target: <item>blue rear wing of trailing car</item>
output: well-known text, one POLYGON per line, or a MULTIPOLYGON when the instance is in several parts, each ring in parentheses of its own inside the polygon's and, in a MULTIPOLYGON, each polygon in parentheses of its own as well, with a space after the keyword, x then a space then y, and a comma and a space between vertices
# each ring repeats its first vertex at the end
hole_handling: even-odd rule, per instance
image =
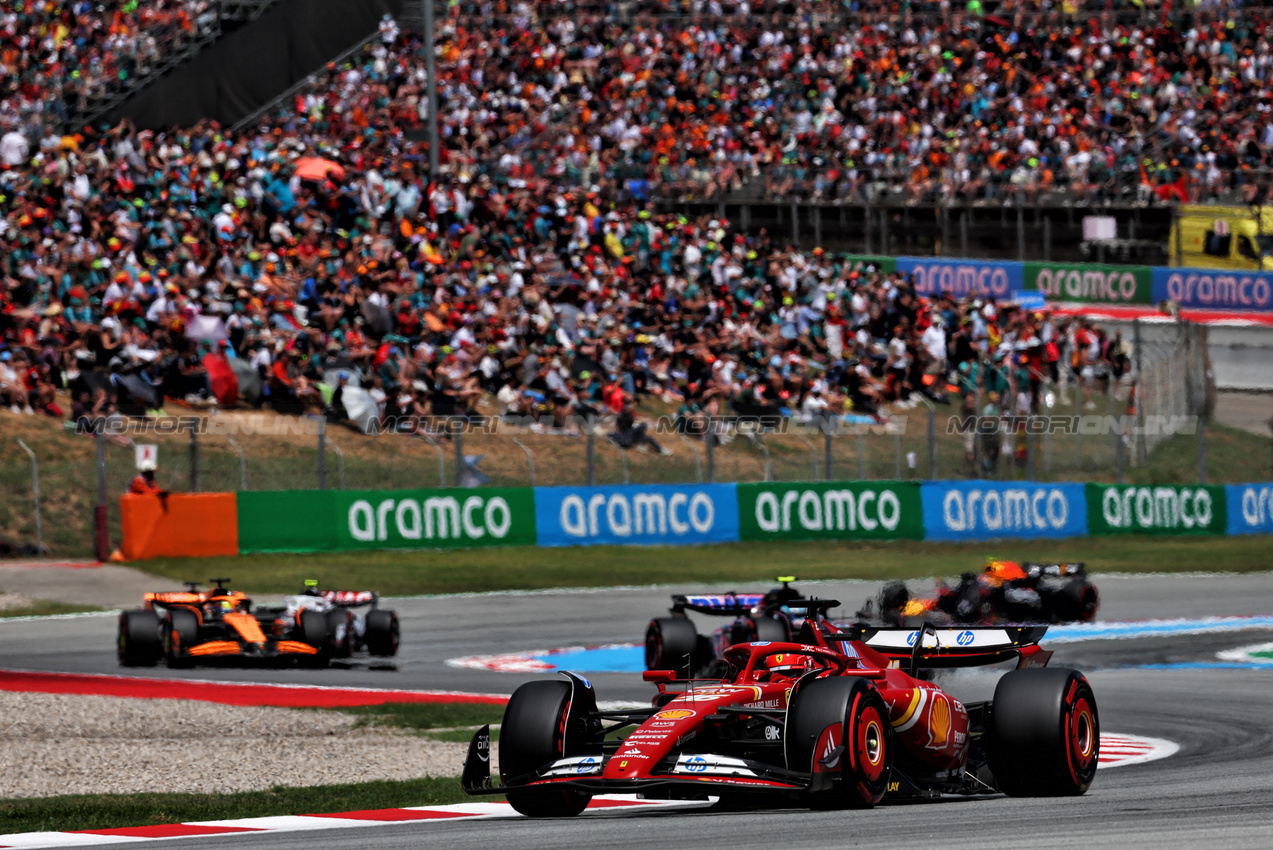
POLYGON ((937 628, 927 625, 917 628, 862 628, 859 639, 874 650, 890 658, 909 661, 912 666, 935 667, 976 666, 1021 657, 1023 652, 1032 656, 1041 653, 1037 646, 1047 630, 1046 626, 969 627, 937 628))
POLYGON ((724 615, 735 615, 747 613, 760 604, 764 598, 764 593, 729 593, 716 595, 672 595, 672 612, 679 613, 689 610, 707 614, 724 615))

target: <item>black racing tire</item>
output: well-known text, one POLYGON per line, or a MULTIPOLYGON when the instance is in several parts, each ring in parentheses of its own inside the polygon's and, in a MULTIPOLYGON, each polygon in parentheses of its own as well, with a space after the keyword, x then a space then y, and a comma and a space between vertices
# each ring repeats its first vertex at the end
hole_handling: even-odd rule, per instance
POLYGON ((673 670, 680 674, 692 675, 697 666, 699 642, 695 626, 689 619, 677 617, 653 618, 647 628, 645 638, 645 658, 647 670, 673 670))
POLYGON ((354 636, 353 631, 353 619, 352 612, 343 608, 338 608, 326 612, 328 636, 328 654, 334 658, 349 658, 352 654, 354 636))
POLYGON ((832 677, 807 682, 798 688, 788 709, 786 747, 787 767, 792 770, 809 773, 814 766, 814 759, 823 757, 816 749, 821 735, 828 726, 840 722, 843 750, 838 763, 826 766, 840 769, 839 787, 810 801, 815 808, 871 808, 883 798, 891 772, 892 754, 892 736, 885 703, 876 688, 864 679, 852 677, 832 677))
POLYGON ((318 649, 328 649, 330 634, 326 613, 321 611, 309 609, 302 609, 297 614, 297 623, 300 636, 303 642, 318 649))
POLYGON ((121 666, 155 666, 163 656, 163 645, 160 634, 160 623, 158 615, 152 610, 139 609, 121 612, 119 617, 117 639, 117 653, 118 661, 121 666))
POLYGON ((900 626, 902 621, 902 613, 910 599, 909 589, 903 581, 893 581, 885 585, 881 590, 878 600, 879 615, 883 623, 888 626, 900 626))
POLYGON ((1083 622, 1093 622, 1099 607, 1099 595, 1095 586, 1089 583, 1084 585, 1080 594, 1080 612, 1079 619, 1083 622))
MULTIPOLYGON (((525 683, 515 691, 507 704, 500 730, 499 750, 501 778, 504 784, 513 779, 529 775, 545 765, 566 756, 567 743, 565 739, 566 717, 571 695, 571 685, 565 681, 542 680, 525 683)), ((566 817, 577 815, 584 810, 591 798, 589 793, 571 789, 529 789, 525 790, 509 790, 506 794, 509 804, 520 813, 531 818, 566 817)))
POLYGON ((368 651, 371 655, 381 657, 391 657, 397 654, 400 644, 400 627, 398 617, 394 611, 385 609, 376 609, 369 612, 366 617, 364 639, 368 651))
POLYGON ((192 666, 193 661, 187 653, 190 648, 198 643, 199 624, 197 616, 193 611, 178 608, 169 611, 164 626, 164 655, 167 666, 174 669, 192 666))
POLYGON ((782 642, 791 642, 791 635, 787 621, 772 616, 760 616, 752 618, 754 637, 755 641, 782 642))
POLYGON ((1030 668, 1008 672, 998 681, 992 705, 988 753, 990 766, 998 788, 1009 796, 1029 797, 1076 796, 1086 792, 1095 774, 1099 759, 1099 717, 1093 691, 1081 672, 1065 668, 1030 668))

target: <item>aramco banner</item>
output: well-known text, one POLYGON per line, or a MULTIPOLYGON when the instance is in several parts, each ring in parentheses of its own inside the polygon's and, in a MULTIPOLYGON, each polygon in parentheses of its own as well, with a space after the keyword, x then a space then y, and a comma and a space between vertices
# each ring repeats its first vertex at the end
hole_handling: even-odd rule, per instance
POLYGON ((794 540, 835 539, 923 539, 924 529, 919 484, 912 482, 881 481, 877 482, 822 482, 737 484, 740 539, 745 540, 785 539, 794 540))
POLYGON ((1010 538, 1059 538, 1085 535, 1089 529, 1083 484, 1046 484, 1023 482, 970 481, 966 482, 933 482, 920 485, 927 539, 953 541, 1010 538))

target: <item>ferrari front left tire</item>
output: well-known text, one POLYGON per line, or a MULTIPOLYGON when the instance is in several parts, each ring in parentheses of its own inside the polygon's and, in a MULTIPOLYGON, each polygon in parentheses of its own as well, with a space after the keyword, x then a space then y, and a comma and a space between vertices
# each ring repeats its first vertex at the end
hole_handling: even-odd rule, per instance
MULTIPOLYGON (((562 681, 534 681, 522 685, 514 693, 507 704, 500 730, 499 752, 501 778, 506 785, 510 779, 526 779, 546 765, 567 755, 566 726, 572 685, 562 681)), ((532 818, 564 817, 579 815, 591 800, 591 794, 573 789, 509 789, 506 793, 507 800, 515 811, 532 818)))

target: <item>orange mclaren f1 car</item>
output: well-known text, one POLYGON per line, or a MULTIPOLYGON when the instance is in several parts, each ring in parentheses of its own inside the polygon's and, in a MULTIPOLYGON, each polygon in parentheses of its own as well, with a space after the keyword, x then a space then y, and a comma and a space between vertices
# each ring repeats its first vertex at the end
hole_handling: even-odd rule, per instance
POLYGON ((154 666, 162 657, 169 667, 187 667, 202 661, 230 658, 280 662, 294 659, 322 666, 340 652, 339 637, 330 626, 330 619, 324 611, 303 609, 287 619, 271 608, 253 614, 251 601, 243 592, 226 589, 229 578, 210 579, 211 589, 199 590, 197 583, 188 583, 187 591, 146 593, 143 608, 120 613, 117 641, 118 660, 122 666, 154 666))

